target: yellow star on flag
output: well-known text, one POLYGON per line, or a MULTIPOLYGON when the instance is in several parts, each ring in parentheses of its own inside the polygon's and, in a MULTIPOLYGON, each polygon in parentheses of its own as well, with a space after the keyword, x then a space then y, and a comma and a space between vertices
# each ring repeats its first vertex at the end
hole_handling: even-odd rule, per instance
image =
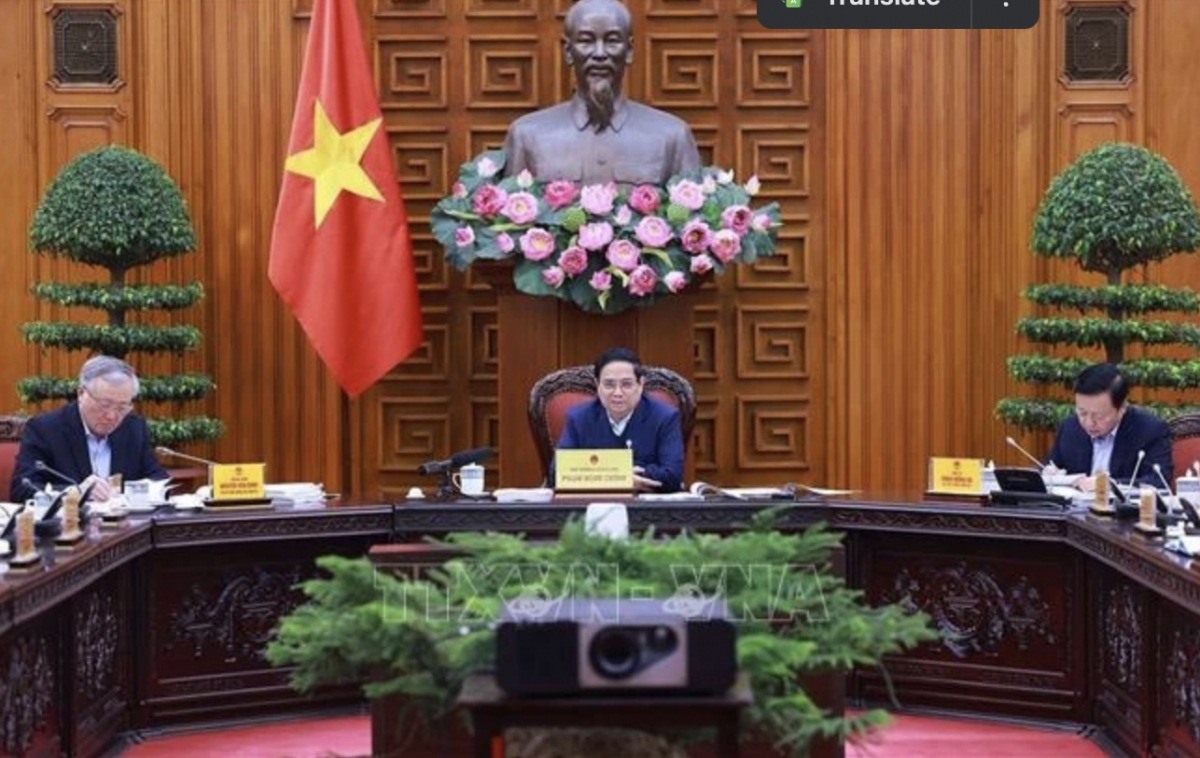
POLYGON ((379 129, 382 119, 378 118, 345 133, 339 133, 330 120, 320 101, 316 99, 313 125, 313 147, 289 156, 284 164, 287 171, 313 179, 314 185, 314 212, 315 224, 318 229, 342 190, 370 199, 383 201, 383 196, 361 165, 361 160, 371 140, 379 129))

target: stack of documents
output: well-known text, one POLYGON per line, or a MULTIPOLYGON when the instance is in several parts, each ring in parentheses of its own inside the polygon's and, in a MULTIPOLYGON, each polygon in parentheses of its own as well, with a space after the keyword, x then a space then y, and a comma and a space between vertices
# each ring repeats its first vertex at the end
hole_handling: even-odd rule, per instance
POLYGON ((274 502, 297 504, 325 503, 325 493, 322 484, 312 483, 276 483, 265 485, 264 492, 265 496, 274 502))

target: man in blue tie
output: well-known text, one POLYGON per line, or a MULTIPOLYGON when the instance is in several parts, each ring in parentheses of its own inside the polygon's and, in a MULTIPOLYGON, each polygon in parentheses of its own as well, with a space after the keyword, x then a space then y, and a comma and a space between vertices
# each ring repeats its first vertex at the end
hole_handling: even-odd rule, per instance
POLYGON ((627 348, 613 348, 602 354, 593 364, 598 393, 596 399, 573 408, 568 412, 565 426, 556 447, 560 449, 596 449, 629 447, 633 452, 635 487, 640 490, 675 492, 682 488, 684 453, 680 415, 676 408, 644 394, 644 371, 637 354, 627 348))
POLYGON ((94 356, 81 367, 76 400, 59 409, 36 416, 26 424, 17 457, 11 487, 12 500, 21 502, 32 496, 35 489, 24 483, 26 479, 40 490, 48 483, 57 490, 69 485, 54 473, 38 468, 40 462, 90 491, 89 499, 102 502, 120 493, 109 484, 109 475, 120 474, 127 480, 169 478, 154 454, 147 425, 141 417, 132 413, 134 401, 141 387, 134 368, 122 360, 107 356, 94 356))
POLYGON ((1127 484, 1137 469, 1137 482, 1162 487, 1153 466, 1158 465, 1165 480, 1171 483, 1173 475, 1171 438, 1168 426, 1152 413, 1127 403, 1129 386, 1116 365, 1101 363, 1086 368, 1079 374, 1074 385, 1075 413, 1062 422, 1047 463, 1048 474, 1083 474, 1075 485, 1086 492, 1094 489, 1095 475, 1104 470, 1121 485, 1127 484), (1144 457, 1138 466, 1139 452, 1144 452, 1144 457))

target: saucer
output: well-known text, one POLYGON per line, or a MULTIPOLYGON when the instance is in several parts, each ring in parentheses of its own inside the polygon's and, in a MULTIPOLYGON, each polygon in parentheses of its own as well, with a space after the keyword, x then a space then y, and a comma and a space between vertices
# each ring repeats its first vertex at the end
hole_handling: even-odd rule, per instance
POLYGON ((489 491, 484 491, 477 494, 469 494, 459 491, 459 497, 470 500, 478 500, 491 499, 493 494, 489 491))
POLYGON ((548 488, 503 488, 495 491, 496 500, 500 503, 549 503, 553 498, 555 490, 548 488))
POLYGON ((131 504, 127 506, 125 510, 129 513, 137 514, 152 513, 158 508, 168 505, 168 502, 160 502, 156 503, 149 503, 140 506, 131 504))

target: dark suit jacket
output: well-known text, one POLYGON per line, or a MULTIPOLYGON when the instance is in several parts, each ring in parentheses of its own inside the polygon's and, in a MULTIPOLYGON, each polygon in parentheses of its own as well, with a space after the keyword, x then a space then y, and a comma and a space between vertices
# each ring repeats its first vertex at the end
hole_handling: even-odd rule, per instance
MULTIPOLYGON (((37 460, 77 481, 81 481, 92 473, 84 427, 77 402, 73 401, 64 407, 32 418, 26 424, 16 460, 11 488, 11 500, 21 503, 32 496, 33 491, 20 482, 26 477, 40 489, 48 482, 57 490, 67 484, 35 468, 37 460)), ((130 413, 108 437, 111 454, 111 473, 123 475, 125 480, 164 479, 168 476, 155 457, 146 423, 140 416, 130 413)))
MULTIPOLYGON (((1138 469, 1138 482, 1159 487, 1163 486, 1152 468, 1157 462, 1164 478, 1173 484, 1172 440, 1167 424, 1149 412, 1130 405, 1125 412, 1118 427, 1108 472, 1120 485, 1128 484, 1137 464, 1139 450, 1145 450, 1145 457, 1138 469)), ((1091 439, 1076 416, 1071 415, 1060 426, 1048 460, 1069 473, 1091 474, 1093 446, 1091 439)))
MULTIPOLYGON (((602 449, 632 447, 634 465, 644 467, 644 476, 662 483, 661 492, 677 492, 682 486, 684 463, 684 451, 679 411, 671 406, 643 394, 621 436, 614 435, 605 410, 598 398, 568 410, 565 427, 555 447, 563 449, 602 449)), ((553 465, 550 473, 553 481, 553 465)))

